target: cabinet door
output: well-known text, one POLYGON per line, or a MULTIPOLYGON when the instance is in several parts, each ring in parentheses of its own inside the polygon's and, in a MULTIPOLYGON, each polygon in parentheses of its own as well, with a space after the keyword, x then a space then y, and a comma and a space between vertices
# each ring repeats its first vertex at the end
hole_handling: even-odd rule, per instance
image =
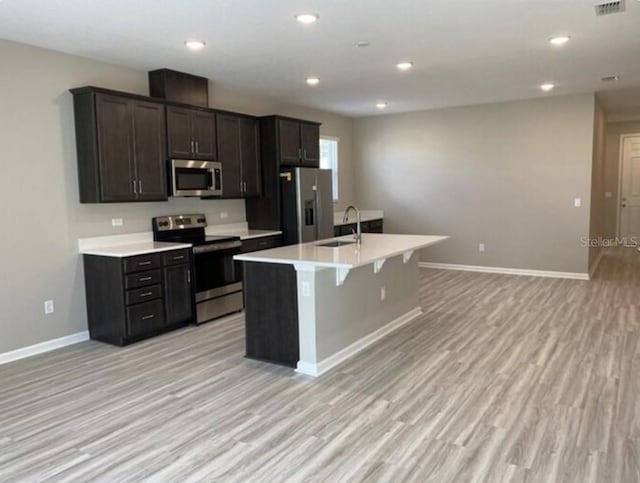
POLYGON ((241 161, 240 144, 240 120, 238 116, 224 115, 217 115, 218 159, 222 164, 223 186, 223 197, 242 197, 243 193, 240 165, 241 161))
POLYGON ((193 151, 191 119, 191 110, 169 106, 166 108, 167 124, 167 140, 168 156, 173 159, 190 159, 193 155, 193 151))
POLYGON ((98 141, 101 201, 132 201, 136 199, 134 192, 135 170, 132 146, 133 139, 131 100, 110 95, 96 94, 96 109, 98 141))
POLYGON ((240 120, 240 138, 241 160, 241 177, 244 183, 244 197, 256 197, 261 195, 261 170, 259 148, 259 125, 257 119, 242 117, 240 120))
POLYGON ((150 102, 134 101, 132 105, 134 130, 134 155, 136 167, 136 177, 138 185, 137 194, 138 200, 155 201, 167 200, 165 130, 165 119, 164 106, 150 102))
POLYGON ((319 139, 319 126, 315 124, 310 124, 302 123, 300 128, 301 136, 301 143, 303 159, 303 164, 306 166, 315 167, 319 167, 320 156, 319 139))
POLYGON ((192 111, 191 121, 192 123, 192 138, 194 142, 195 153, 193 158, 208 160, 217 160, 216 125, 216 117, 215 113, 202 111, 192 111))
POLYGON ((171 325, 190 321, 193 317, 192 298, 190 268, 191 267, 187 264, 164 267, 164 284, 165 298, 166 320, 167 325, 171 325))
POLYGON ((299 165, 301 161, 300 128, 300 124, 296 121, 293 121, 285 119, 278 119, 278 136, 280 159, 280 164, 289 165, 299 165))

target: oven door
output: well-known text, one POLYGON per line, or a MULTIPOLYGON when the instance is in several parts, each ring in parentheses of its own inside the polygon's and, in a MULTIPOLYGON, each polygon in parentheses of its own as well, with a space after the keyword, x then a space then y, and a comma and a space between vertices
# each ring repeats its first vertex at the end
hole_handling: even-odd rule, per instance
POLYGON ((236 269, 233 256, 240 253, 240 245, 222 250, 218 250, 205 252, 194 252, 195 280, 196 302, 217 297, 240 290, 242 286, 240 274, 236 269))
POLYGON ((170 160, 170 170, 171 192, 173 197, 202 196, 222 196, 222 184, 221 163, 208 161, 186 160, 170 160))

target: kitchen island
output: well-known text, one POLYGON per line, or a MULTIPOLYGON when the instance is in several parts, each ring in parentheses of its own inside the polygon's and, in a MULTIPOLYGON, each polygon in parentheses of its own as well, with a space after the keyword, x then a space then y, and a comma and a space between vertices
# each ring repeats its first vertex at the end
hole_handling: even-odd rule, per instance
POLYGON ((246 313, 246 351, 247 357, 295 367, 297 372, 317 377, 423 313, 419 303, 418 250, 445 241, 448 236, 397 235, 364 233, 360 245, 354 243, 352 236, 288 246, 234 256, 236 260, 243 261, 246 313))

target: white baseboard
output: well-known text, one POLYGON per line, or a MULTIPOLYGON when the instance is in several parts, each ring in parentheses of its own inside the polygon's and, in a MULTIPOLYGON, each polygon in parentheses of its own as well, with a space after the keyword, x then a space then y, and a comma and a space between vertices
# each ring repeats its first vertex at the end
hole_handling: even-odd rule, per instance
POLYGON ((604 255, 605 248, 600 248, 599 252, 596 258, 591 266, 589 270, 589 278, 593 278, 604 255))
POLYGON ((443 263, 423 262, 419 262, 419 267, 424 268, 478 272, 503 274, 523 276, 570 279, 583 280, 590 280, 589 273, 570 272, 548 271, 524 269, 468 265, 449 264, 443 263))
POLYGON ((89 335, 88 331, 84 331, 73 334, 22 348, 8 352, 0 353, 0 365, 39 354, 47 352, 64 347, 88 340, 89 340, 89 335))
POLYGON ((387 335, 412 321, 424 313, 420 307, 417 307, 395 319, 384 326, 325 359, 314 364, 314 363, 299 361, 297 365, 296 372, 315 377, 319 376, 358 353, 387 335))

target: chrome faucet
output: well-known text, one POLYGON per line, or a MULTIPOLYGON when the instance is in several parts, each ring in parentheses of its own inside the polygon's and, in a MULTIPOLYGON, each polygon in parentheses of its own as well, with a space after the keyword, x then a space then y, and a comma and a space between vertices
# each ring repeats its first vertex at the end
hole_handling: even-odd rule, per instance
POLYGON ((355 232, 352 230, 356 244, 360 245, 362 241, 361 224, 361 218, 359 209, 355 205, 351 205, 346 208, 343 219, 343 224, 348 222, 349 213, 352 209, 356 215, 356 230, 355 232))

